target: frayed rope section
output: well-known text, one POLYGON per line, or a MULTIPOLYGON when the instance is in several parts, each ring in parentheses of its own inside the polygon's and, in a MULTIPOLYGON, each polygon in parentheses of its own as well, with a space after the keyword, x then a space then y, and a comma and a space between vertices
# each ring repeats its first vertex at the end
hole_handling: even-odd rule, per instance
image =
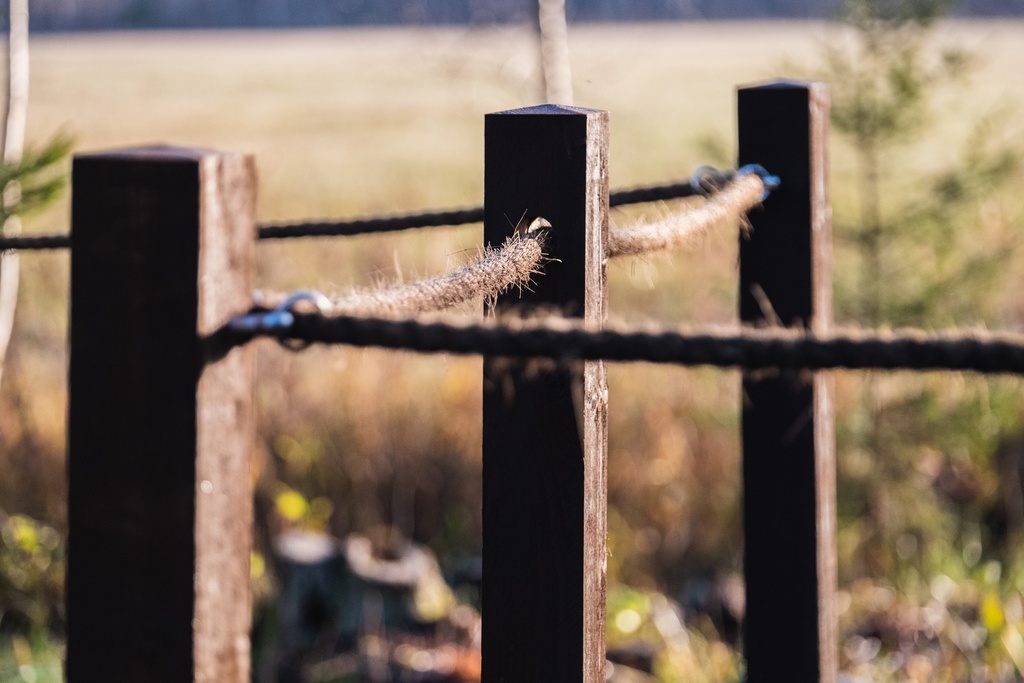
POLYGON ((742 220, 748 211, 762 202, 765 191, 765 182, 757 174, 750 173, 738 175, 722 189, 713 195, 701 206, 676 212, 659 221, 609 231, 607 252, 610 257, 636 255, 694 245, 709 234, 714 227, 730 221, 742 220))
POLYGON ((282 312, 296 312, 314 310, 326 315, 373 316, 392 317, 444 310, 470 300, 497 295, 511 288, 529 286, 532 275, 538 273, 544 258, 543 249, 546 236, 542 229, 549 224, 536 219, 525 236, 512 236, 500 249, 487 249, 479 259, 454 272, 437 277, 391 287, 386 289, 358 291, 335 299, 313 296, 303 297, 301 301, 290 302, 282 295, 268 295, 257 298, 259 307, 275 308, 282 312))
MULTIPOLYGON (((539 274, 544 258, 545 229, 552 226, 542 219, 536 219, 523 237, 513 236, 500 249, 488 249, 480 259, 452 273, 429 279, 378 290, 363 290, 332 300, 311 291, 293 302, 283 294, 265 294, 257 297, 257 308, 276 309, 279 313, 306 310, 328 315, 372 316, 393 317, 445 310, 469 300, 497 295, 513 287, 528 287, 534 274, 539 274)), ((704 237, 716 226, 731 220, 741 220, 748 210, 762 201, 766 184, 757 174, 740 174, 701 206, 673 214, 657 222, 609 231, 608 257, 634 255, 692 245, 704 237)), ((239 323, 255 327, 263 325, 254 315, 239 323)), ((280 322, 273 318, 270 325, 280 322)))
POLYGON ((1024 335, 980 331, 970 332, 930 333, 919 330, 880 331, 848 330, 817 336, 798 330, 779 328, 743 328, 684 330, 612 328, 588 331, 582 322, 559 318, 476 323, 325 316, 314 314, 296 314, 288 329, 254 331, 233 329, 230 324, 209 340, 208 357, 211 361, 255 337, 271 337, 294 346, 317 343, 492 356, 663 363, 724 368, 802 370, 852 369, 973 371, 978 373, 1024 375, 1024 335))

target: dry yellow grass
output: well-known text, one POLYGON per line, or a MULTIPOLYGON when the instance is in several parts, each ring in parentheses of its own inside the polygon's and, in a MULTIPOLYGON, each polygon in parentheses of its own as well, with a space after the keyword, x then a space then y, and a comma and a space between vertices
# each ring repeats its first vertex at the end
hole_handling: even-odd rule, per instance
MULTIPOLYGON (((316 216, 349 216, 479 203, 482 197, 483 114, 536 102, 534 39, 525 28, 447 29, 404 29, 61 35, 34 38, 29 138, 39 141, 60 127, 74 134, 82 151, 163 142, 253 152, 260 168, 260 217, 267 220, 316 216)), ((710 134, 733 146, 735 85, 781 76, 787 62, 813 69, 825 43, 842 35, 821 23, 715 23, 572 27, 570 35, 577 103, 612 112, 611 177, 616 187, 683 178, 706 160, 695 140, 710 134)), ((364 460, 356 480, 380 482, 394 475, 385 460, 414 454, 433 438, 472 468, 479 465, 479 361, 338 350, 290 356, 264 344, 260 399, 262 434, 342 439, 330 448, 364 460)), ((722 513, 735 495, 737 447, 734 428, 739 396, 735 374, 633 366, 612 369, 612 486, 624 495, 657 500, 659 524, 676 525, 676 537, 662 539, 662 562, 695 543, 711 549, 733 521, 722 513)), ((62 474, 67 255, 26 255, 25 284, 10 382, 0 391, 0 430, 20 455, 0 466, 17 474, 38 454, 42 462, 0 487, 0 504, 59 518, 60 495, 40 493, 35 502, 17 493, 29 479, 41 489, 60 490, 62 474)), ((325 290, 434 273, 452 266, 480 244, 478 227, 413 234, 261 245, 261 285, 273 288, 311 286, 325 290)), ((736 234, 725 230, 694 253, 626 260, 612 265, 612 315, 673 321, 723 321, 734 315, 736 234)), ((1024 21, 944 24, 937 36, 980 52, 983 60, 970 89, 944 99, 937 146, 925 153, 929 162, 952 158, 971 118, 1004 104, 1024 113, 1024 21)), ((66 203, 27 224, 31 233, 66 229, 66 203)), ((837 189, 850 177, 847 152, 834 153, 837 189)), ((336 522, 340 528, 362 522, 346 518, 336 522)))
MULTIPOLYGON (((408 30, 404 29, 116 34, 35 37, 29 138, 39 140, 59 127, 75 134, 83 151, 162 141, 245 151, 256 154, 261 172, 260 215, 265 219, 369 214, 480 202, 482 189, 482 120, 487 112, 534 103, 538 93, 535 49, 531 33, 520 28, 408 30)), ((622 186, 681 177, 705 161, 693 141, 710 133, 732 145, 735 85, 785 75, 786 63, 812 69, 826 40, 834 42, 841 33, 820 23, 714 23, 574 27, 570 36, 578 103, 612 112, 612 186, 622 186)), ((1002 104, 1024 109, 1024 83, 1018 73, 1024 58, 1021 22, 980 22, 943 25, 938 38, 976 49, 983 59, 967 97, 961 92, 943 102, 944 121, 935 132, 944 142, 928 152, 937 161, 963 137, 965 121, 1002 104)), ((387 237, 367 266, 342 259, 352 272, 319 272, 325 286, 392 275, 395 240, 387 237)), ((449 256, 477 242, 475 233, 446 247, 431 249, 417 239, 405 274, 444 267, 449 256)), ((276 247, 264 270, 272 283, 297 284, 293 260, 285 257, 283 269, 268 264, 291 247, 276 247)), ((66 222, 66 207, 60 207, 29 229, 60 229, 66 222)), ((835 174, 839 182, 850 175, 840 150, 835 174)), ((299 248, 301 261, 316 257, 299 248)))

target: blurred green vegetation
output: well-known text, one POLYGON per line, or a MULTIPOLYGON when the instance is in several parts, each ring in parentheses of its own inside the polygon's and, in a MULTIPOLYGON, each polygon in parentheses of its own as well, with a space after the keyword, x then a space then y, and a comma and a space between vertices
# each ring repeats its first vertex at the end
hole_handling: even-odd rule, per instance
POLYGON ((649 644, 655 653, 653 671, 658 680, 674 683, 738 683, 744 679, 744 664, 739 653, 722 642, 719 634, 707 618, 688 628, 665 596, 658 592, 642 591, 618 584, 610 588, 607 601, 607 641, 609 650, 638 643, 649 644))
MULTIPOLYGON (((846 586, 842 652, 845 670, 875 681, 920 680, 1013 681, 1021 678, 1020 549, 1022 465, 1021 382, 1015 378, 862 373, 842 377, 840 386, 854 396, 838 417, 839 535, 841 585, 846 586)), ((1018 321, 1013 268, 1020 258, 1021 207, 1017 199, 1022 158, 1021 129, 999 105, 966 120, 970 132, 948 159, 936 164, 921 150, 954 147, 937 136, 936 122, 949 113, 948 97, 964 96, 980 57, 954 43, 938 44, 936 21, 950 6, 945 0, 847 0, 843 18, 852 28, 852 40, 826 46, 824 75, 832 84, 832 121, 841 144, 850 145, 855 172, 851 191, 834 219, 836 316, 841 321, 876 327, 1014 327, 1018 321)))
POLYGON ((0 681, 7 683, 60 683, 64 681, 63 670, 63 647, 51 637, 44 635, 28 638, 20 634, 6 635, 0 636, 0 681))
POLYGON ((26 216, 47 208, 59 198, 67 183, 66 175, 62 171, 73 145, 73 137, 62 133, 54 136, 39 149, 27 148, 18 161, 10 164, 0 164, 0 186, 3 190, 3 200, 0 204, 0 225, 5 224, 11 215, 26 216))
MULTIPOLYGON (((858 51, 876 25, 718 24, 574 28, 572 46, 578 103, 612 111, 612 185, 618 187, 682 178, 707 161, 708 141, 734 139, 733 85, 776 76, 769 65, 783 61, 836 69, 833 174, 837 314, 845 322, 893 325, 1022 327, 1019 189, 1024 181, 1015 165, 1023 89, 1024 23, 922 24, 922 16, 895 16, 880 28, 895 33, 875 62, 858 51), (868 71, 892 56, 914 79, 868 71), (869 164, 874 164, 877 211, 865 211, 869 164)), ((34 44, 30 138, 66 125, 85 150, 161 140, 255 152, 261 171, 260 216, 267 220, 322 215, 349 216, 478 203, 481 195, 482 114, 528 104, 533 92, 533 44, 527 29, 446 29, 418 32, 400 30, 39 37, 34 44)), ((1021 563, 1017 555, 1024 477, 1020 379, 942 375, 838 373, 842 664, 851 674, 887 680, 1013 680, 1024 661, 1021 563)), ((258 533, 254 585, 261 599, 274 595, 269 538, 292 525, 344 535, 388 525, 430 546, 449 567, 480 551, 480 360, 365 350, 312 348, 298 355, 259 343, 258 441, 253 455, 258 533)), ((742 565, 738 431, 739 377, 732 371, 616 365, 610 368, 609 644, 654 641, 662 680, 739 681, 744 667, 720 620, 710 618, 702 587, 731 585, 742 565)), ((67 254, 25 254, 22 260, 25 284, 9 372, 0 393, 0 507, 41 539, 64 533, 64 408, 67 254)), ((476 252, 480 230, 461 228, 407 234, 260 245, 260 287, 283 290, 310 286, 329 291, 436 273, 476 252)), ((610 263, 611 316, 630 321, 717 323, 735 319, 736 234, 724 230, 694 252, 610 263)), ((0 678, 29 680, 21 666, 40 666, 39 681, 60 652, 45 634, 60 634, 61 547, 42 543, 29 553, 17 531, 4 531, 2 552, 22 582, 0 595, 0 678), (20 617, 14 607, 26 595, 32 606, 20 617)), ((26 223, 26 233, 66 229, 66 202, 26 223)), ((614 212, 616 222, 668 209, 657 205, 614 212)), ((716 156, 731 158, 731 143, 717 143, 716 156)))
POLYGON ((63 541, 60 533, 52 527, 37 522, 23 515, 13 515, 0 518, 0 613, 4 630, 21 633, 34 639, 44 638, 52 631, 59 632, 63 625, 63 598, 65 563, 63 541))

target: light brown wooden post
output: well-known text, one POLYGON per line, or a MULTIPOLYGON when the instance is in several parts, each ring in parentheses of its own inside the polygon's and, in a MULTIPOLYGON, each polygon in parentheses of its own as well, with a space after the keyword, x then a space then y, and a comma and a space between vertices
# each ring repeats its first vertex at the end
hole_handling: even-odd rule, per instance
MULTIPOLYGON (((604 362, 591 361, 547 366, 486 357, 484 367, 483 502, 483 676, 486 683, 511 682, 549 683, 604 682, 606 531, 607 388, 604 362)), ((531 289, 500 296, 493 309, 498 315, 527 315, 542 310, 582 318, 596 330, 606 318, 606 243, 608 219, 608 119, 607 112, 557 106, 541 106, 486 116, 485 187, 485 243, 497 247, 522 223, 541 216, 552 224, 547 250, 551 258, 531 289)))
POLYGON ((204 363, 202 337, 250 306, 255 262, 255 170, 250 156, 158 146, 76 157, 73 167, 72 250, 69 404, 69 557, 66 600, 68 625, 67 676, 72 683, 123 681, 241 683, 249 681, 251 502, 249 457, 253 435, 252 386, 253 358, 251 349, 236 348, 215 363, 204 363))
MULTIPOLYGON (((837 677, 836 548, 836 486, 833 390, 830 373, 781 372, 777 375, 744 374, 743 444, 746 604, 745 643, 749 683, 833 683, 837 677)), ((800 326, 822 335, 832 323, 831 228, 827 188, 827 138, 830 102, 826 84, 783 80, 739 90, 738 108, 740 164, 759 164, 782 179, 762 209, 750 212, 751 231, 740 244, 740 313, 743 324, 800 326)))

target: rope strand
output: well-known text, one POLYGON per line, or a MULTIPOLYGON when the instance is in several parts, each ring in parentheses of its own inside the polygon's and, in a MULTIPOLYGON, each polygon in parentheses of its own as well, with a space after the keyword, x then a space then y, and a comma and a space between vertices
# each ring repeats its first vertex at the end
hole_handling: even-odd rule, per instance
MULTIPOLYGON (((476 206, 462 209, 357 219, 349 221, 322 220, 282 223, 267 223, 259 225, 258 234, 260 239, 274 239, 308 237, 343 236, 431 227, 453 227, 482 222, 484 218, 484 207, 476 206)), ((609 206, 614 207, 713 194, 717 188, 734 177, 734 172, 713 172, 691 181, 628 189, 612 192, 609 196, 609 206)))
MULTIPOLYGON (((485 296, 494 296, 513 286, 528 287, 533 274, 538 273, 543 257, 544 236, 539 229, 552 227, 545 219, 539 218, 528 228, 526 239, 515 235, 500 249, 486 252, 481 259, 451 274, 376 291, 368 290, 353 293, 332 301, 314 292, 297 300, 295 305, 299 309, 312 307, 324 315, 395 317, 444 310, 468 300, 485 296)), ((737 175, 719 192, 703 206, 673 215, 660 222, 610 232, 608 257, 643 253, 691 244, 723 221, 742 217, 747 210, 763 201, 769 181, 750 172, 737 175)), ((259 299, 259 307, 274 307, 274 313, 288 321, 293 312, 292 299, 279 294, 259 299)), ((248 318, 245 325, 266 328, 266 320, 248 318)))
POLYGON ((743 174, 736 177, 699 207, 676 212, 657 222, 609 231, 608 257, 644 254, 650 252, 689 246, 703 238, 716 226, 731 220, 741 220, 748 210, 761 203, 765 189, 765 182, 757 174, 743 174))
POLYGON ((47 235, 27 236, 25 235, 0 237, 0 252, 14 249, 31 250, 65 249, 71 246, 70 234, 56 234, 54 235, 47 235))
MULTIPOLYGON (((482 205, 470 208, 356 219, 347 221, 315 220, 297 222, 263 223, 258 226, 258 239, 278 239, 308 237, 345 236, 420 228, 456 226, 483 222, 484 212, 482 205)), ((696 183, 692 181, 621 190, 610 194, 609 203, 611 207, 676 199, 712 193, 716 187, 732 178, 733 172, 717 172, 700 177, 696 183)), ((72 246, 69 233, 32 236, 0 237, 0 251, 15 249, 28 250, 63 249, 72 246)))
POLYGON ((288 327, 267 328, 235 327, 230 323, 210 340, 210 359, 219 357, 232 347, 259 336, 309 343, 340 344, 474 355, 663 363, 757 370, 775 368, 786 370, 870 369, 893 370, 945 370, 1024 375, 1024 335, 983 331, 934 333, 917 330, 884 331, 849 329, 818 337, 801 330, 778 328, 755 329, 651 330, 617 327, 596 331, 585 330, 582 321, 556 319, 470 323, 325 316, 313 314, 296 314, 288 327))
MULTIPOLYGON (((449 274, 379 290, 357 291, 319 306, 321 314, 391 317, 444 310, 466 301, 499 294, 510 288, 529 286, 532 275, 537 272, 544 258, 543 249, 546 236, 540 228, 551 227, 542 219, 536 219, 525 236, 513 236, 500 248, 486 250, 481 258, 449 274)), ((272 307, 279 306, 285 299, 284 295, 263 296, 262 305, 272 307)))
POLYGON ((472 207, 464 209, 448 210, 342 221, 333 221, 329 220, 262 224, 258 228, 258 239, 275 239, 305 237, 341 236, 397 231, 416 228, 455 226, 482 222, 484 217, 483 207, 472 207))

